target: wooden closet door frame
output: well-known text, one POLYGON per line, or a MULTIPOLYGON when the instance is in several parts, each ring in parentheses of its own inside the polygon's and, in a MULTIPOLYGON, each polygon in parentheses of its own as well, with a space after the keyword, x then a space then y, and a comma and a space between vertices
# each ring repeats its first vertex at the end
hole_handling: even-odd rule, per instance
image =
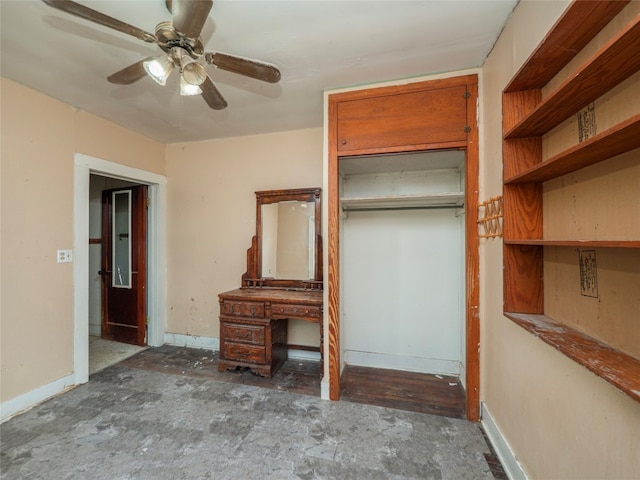
POLYGON ((339 101, 352 100, 373 95, 398 94, 428 89, 445 88, 466 84, 469 95, 467 101, 467 124, 470 128, 465 141, 423 144, 370 150, 367 154, 378 154, 449 149, 465 150, 465 262, 466 266, 465 283, 466 366, 466 413, 469 420, 478 421, 480 417, 480 336, 479 313, 479 240, 477 224, 479 172, 479 137, 477 117, 478 93, 478 76, 474 74, 394 86, 332 94, 328 96, 328 273, 327 281, 328 299, 328 343, 329 396, 331 400, 340 400, 340 306, 339 209, 339 157, 353 156, 354 152, 340 155, 338 151, 337 128, 337 105, 339 101))

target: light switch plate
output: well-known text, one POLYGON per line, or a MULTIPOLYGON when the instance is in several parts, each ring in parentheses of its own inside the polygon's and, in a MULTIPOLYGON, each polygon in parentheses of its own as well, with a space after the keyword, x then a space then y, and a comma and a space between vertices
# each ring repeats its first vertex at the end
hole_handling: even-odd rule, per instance
POLYGON ((57 250, 57 263, 68 263, 72 262, 73 258, 72 251, 71 249, 64 249, 60 250, 57 250))

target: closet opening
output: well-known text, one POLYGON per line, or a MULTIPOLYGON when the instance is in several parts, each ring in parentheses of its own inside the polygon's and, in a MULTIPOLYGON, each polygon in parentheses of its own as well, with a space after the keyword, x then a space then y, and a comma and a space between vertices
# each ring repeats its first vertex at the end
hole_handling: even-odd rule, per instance
POLYGON ((465 338, 465 151, 457 149, 392 154, 341 157, 338 163, 340 222, 340 275, 341 355, 345 365, 341 378, 341 398, 365 401, 367 397, 374 396, 392 406, 394 402, 415 402, 417 410, 464 418, 465 338))
MULTIPOLYGON (((408 371, 407 362, 414 368, 432 370, 435 363, 439 369, 459 364, 458 384, 464 380, 466 418, 473 421, 480 420, 479 241, 477 220, 479 169, 478 95, 477 74, 425 80, 424 81, 331 93, 326 96, 327 134, 327 268, 326 308, 327 356, 327 398, 340 400, 345 356, 353 358, 352 351, 359 352, 349 339, 349 315, 355 315, 345 296, 351 295, 342 282, 353 283, 349 279, 353 274, 344 248, 350 248, 350 232, 346 238, 341 231, 348 214, 346 229, 353 230, 359 217, 396 214, 407 217, 442 217, 444 212, 466 212, 458 218, 465 228, 459 256, 464 272, 463 294, 464 326, 460 339, 464 346, 458 359, 445 356, 430 357, 421 352, 416 355, 414 345, 393 337, 385 340, 385 350, 368 348, 361 357, 392 360, 398 365, 392 372, 408 371), (449 170, 452 166, 460 172, 458 190, 432 189, 435 170, 449 170), (367 175, 392 190, 357 193, 356 173, 350 173, 349 168, 361 162, 363 166, 358 178, 365 181, 367 175), (439 166, 433 155, 458 155, 457 159, 439 166), (390 170, 377 172, 373 169, 376 164, 396 163, 390 170), (388 346, 394 342, 406 345, 402 355, 388 346), (415 191, 401 189, 416 183, 420 187, 415 191), (343 194, 354 191, 353 199, 343 194), (432 160, 418 160, 423 155, 432 160), (342 274, 347 261, 347 273, 342 274)), ((404 278, 402 261, 387 261, 389 253, 420 248, 424 242, 411 240, 404 231, 416 231, 415 227, 405 226, 394 234, 396 238, 383 243, 391 231, 398 230, 399 215, 387 219, 387 231, 362 234, 366 245, 379 249, 370 255, 373 277, 362 280, 357 288, 379 277, 384 277, 391 292, 395 289, 393 300, 404 313, 430 308, 415 302, 409 310, 403 306, 409 291, 406 282, 390 283, 389 278, 404 278)), ((421 264, 416 260, 422 273, 409 275, 425 292, 431 279, 450 272, 451 265, 442 266, 421 264)), ((397 311, 383 310, 388 323, 397 323, 397 311)), ((423 236, 433 241, 431 234, 419 232, 423 236)), ((385 291, 383 298, 391 299, 385 291)))

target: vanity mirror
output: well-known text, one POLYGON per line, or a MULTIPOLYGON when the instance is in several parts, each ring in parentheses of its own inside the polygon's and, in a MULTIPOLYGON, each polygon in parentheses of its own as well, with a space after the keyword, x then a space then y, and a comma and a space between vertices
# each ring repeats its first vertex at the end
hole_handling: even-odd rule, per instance
POLYGON ((303 189, 262 191, 257 192, 256 233, 247 252, 247 272, 243 275, 241 288, 219 294, 220 312, 220 356, 218 362, 218 370, 246 368, 269 378, 286 362, 290 348, 320 352, 319 373, 323 374, 324 349, 323 316, 321 216, 320 188, 303 189), (289 318, 319 324, 319 346, 291 345, 287 339, 289 318))
POLYGON ((253 238, 251 246, 247 252, 247 271, 242 278, 242 287, 256 287, 298 289, 322 289, 322 260, 320 188, 260 191, 256 192, 257 205, 256 214, 256 234, 253 238))

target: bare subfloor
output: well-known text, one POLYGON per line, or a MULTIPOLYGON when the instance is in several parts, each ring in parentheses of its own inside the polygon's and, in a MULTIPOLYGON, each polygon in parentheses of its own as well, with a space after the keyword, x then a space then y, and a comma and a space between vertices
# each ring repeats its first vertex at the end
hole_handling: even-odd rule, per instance
MULTIPOLYGON (((321 400, 316 393, 297 393, 300 375, 290 374, 290 389, 283 387, 282 378, 268 388, 254 384, 266 380, 245 372, 224 372, 233 382, 210 377, 218 358, 202 351, 167 346, 148 350, 91 376, 88 382, 0 425, 2 441, 0 478, 58 479, 346 479, 495 479, 487 460, 491 454, 479 425, 459 419, 345 401, 331 402, 321 400), (156 361, 165 357, 164 367, 156 361)), ((319 381, 316 363, 289 361, 289 368, 319 381)))

